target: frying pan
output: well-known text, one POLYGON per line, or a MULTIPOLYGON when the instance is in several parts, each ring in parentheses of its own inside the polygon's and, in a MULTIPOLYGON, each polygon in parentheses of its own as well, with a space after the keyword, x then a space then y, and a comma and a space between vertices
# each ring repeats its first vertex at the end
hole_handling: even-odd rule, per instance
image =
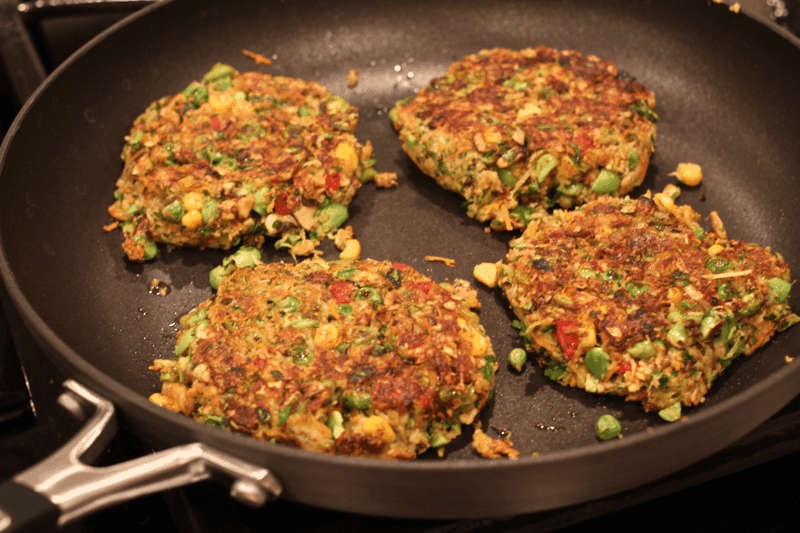
MULTIPOLYGON (((520 374, 505 366, 505 354, 520 345, 508 306, 497 291, 478 285, 482 318, 500 361, 495 393, 479 420, 493 437, 508 431, 522 455, 519 460, 488 460, 471 451, 469 428, 438 457, 434 452, 404 463, 322 455, 258 441, 198 423, 150 404, 146 397, 159 389, 158 375, 146 369, 153 359, 171 354, 177 319, 211 294, 206 275, 227 253, 213 250, 161 250, 155 261, 137 265, 123 258, 120 233, 102 231, 121 166, 119 155, 131 121, 154 99, 180 91, 220 60, 238 68, 317 81, 360 108, 359 138, 373 141, 379 170, 398 172, 399 185, 389 190, 364 185, 352 205, 350 221, 366 257, 405 262, 437 280, 471 278, 474 264, 502 259, 513 234, 485 233, 482 225, 466 217, 458 196, 442 190, 414 167, 402 151, 386 113, 394 102, 419 90, 454 61, 483 48, 545 46, 591 53, 615 62, 622 73, 655 91, 659 117, 657 147, 644 183, 632 195, 663 190, 678 162, 691 160, 704 168, 704 184, 684 191, 681 200, 705 215, 718 210, 731 237, 772 247, 794 265, 800 265, 800 234, 795 230, 800 106, 794 97, 800 66, 799 39, 750 16, 704 0, 436 1, 408 0, 387 5, 365 0, 261 2, 171 1, 142 10, 102 34, 59 67, 24 106, 3 144, 0 171, 0 270, 14 305, 48 356, 72 378, 113 403, 120 422, 158 449, 198 442, 269 471, 284 487, 280 497, 314 506, 382 516, 429 518, 487 517, 538 511, 584 502, 635 487, 680 469, 727 446, 762 423, 800 392, 800 366, 789 359, 798 355, 800 328, 787 330, 752 357, 737 361, 716 381, 704 405, 684 410, 686 420, 669 424, 635 404, 558 386, 531 363, 520 374), (594 434, 594 419, 607 412, 620 419, 624 438, 601 442, 594 434), (256 65, 241 53, 243 47, 273 59, 271 66, 256 65), (159 297, 148 289, 154 278, 168 284, 169 294, 159 297), (424 260, 427 254, 453 258, 455 266, 424 260), (359 84, 349 89, 345 73, 358 68, 359 84)), ((267 244, 263 253, 266 261, 292 260, 267 244)), ((335 249, 326 247, 324 257, 335 258, 335 249)))

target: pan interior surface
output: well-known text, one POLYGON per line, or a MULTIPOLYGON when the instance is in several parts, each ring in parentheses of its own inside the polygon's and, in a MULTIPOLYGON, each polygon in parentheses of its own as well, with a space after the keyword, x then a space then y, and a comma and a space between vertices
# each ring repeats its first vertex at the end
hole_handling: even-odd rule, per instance
MULTIPOLYGON (((402 150, 387 114, 394 102, 413 94, 466 54, 493 47, 523 48, 541 45, 598 55, 655 92, 659 117, 656 150, 644 183, 631 196, 663 189, 679 161, 700 163, 706 176, 700 188, 685 188, 681 200, 705 216, 717 210, 731 237, 771 247, 793 265, 800 265, 800 235, 790 226, 798 211, 794 144, 800 136, 800 107, 776 104, 795 92, 800 60, 798 42, 741 13, 705 1, 435 2, 410 1, 379 6, 371 2, 209 2, 172 2, 140 13, 103 35, 62 65, 24 108, 3 145, 0 173, 0 267, 9 292, 45 349, 60 366, 117 402, 123 421, 161 446, 199 438, 276 470, 291 500, 355 512, 414 517, 482 516, 543 510, 600 497, 668 474, 726 446, 765 420, 800 391, 800 371, 786 359, 798 355, 799 328, 787 330, 751 358, 735 362, 715 383, 704 406, 685 410, 688 420, 671 425, 623 400, 563 388, 547 379, 535 364, 518 373, 505 366, 505 354, 522 345, 512 324, 514 317, 499 293, 476 283, 482 306, 480 314, 501 363, 494 397, 479 418, 492 437, 508 432, 523 456, 516 462, 483 460, 471 449, 469 430, 447 448, 444 459, 432 453, 404 465, 320 456, 241 438, 160 410, 146 401, 159 387, 158 375, 147 368, 154 358, 170 356, 179 318, 211 294, 207 274, 227 252, 161 248, 155 261, 136 265, 123 258, 120 232, 103 232, 121 164, 119 155, 132 120, 154 100, 179 91, 219 61, 239 68, 315 80, 360 108, 359 139, 373 142, 379 171, 397 172, 400 184, 391 190, 364 185, 352 205, 350 221, 366 257, 404 262, 436 280, 473 279, 473 265, 503 259, 512 234, 490 233, 463 213, 460 197, 441 189, 414 167, 402 150), (599 443, 593 421, 607 412, 621 420, 625 440, 599 443), (270 66, 257 65, 240 52, 244 48, 273 59, 270 66), (161 297, 149 289, 154 279, 167 284, 170 293, 161 297), (427 254, 455 259, 455 267, 424 260, 427 254), (346 73, 356 67, 359 84, 348 88, 346 73), (475 481, 479 475, 482 496, 473 495, 475 481), (340 495, 342 486, 353 487, 348 496, 340 495), (362 504, 361 495, 379 494, 362 504)), ((266 242, 264 260, 293 261, 266 242)), ((336 250, 327 245, 324 258, 336 258, 336 250)))

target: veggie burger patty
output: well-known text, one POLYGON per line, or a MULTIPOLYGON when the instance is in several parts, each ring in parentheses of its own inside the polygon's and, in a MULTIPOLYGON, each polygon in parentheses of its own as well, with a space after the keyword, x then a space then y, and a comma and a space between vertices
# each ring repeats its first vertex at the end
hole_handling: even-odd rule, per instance
POLYGON ((390 113, 404 150, 421 169, 443 187, 464 196, 468 215, 499 230, 524 228, 533 213, 556 205, 568 208, 602 195, 623 196, 642 182, 655 144, 655 95, 641 84, 620 79, 614 64, 591 55, 542 47, 517 51, 499 48, 477 52, 450 66, 445 76, 435 79, 413 97, 397 103, 390 113))
POLYGON ((217 293, 181 319, 176 349, 177 359, 155 361, 151 369, 161 372, 162 391, 151 396, 152 402, 200 421, 267 441, 282 443, 317 452, 394 459, 411 459, 430 447, 441 447, 460 434, 460 424, 470 424, 490 396, 497 365, 490 341, 471 307, 479 306, 475 291, 464 281, 437 284, 407 265, 373 260, 326 262, 316 257, 296 264, 267 263, 240 257, 227 264, 252 265, 236 268, 220 281, 217 293))
POLYGON ((776 333, 800 321, 787 304, 791 283, 788 263, 767 248, 727 238, 723 224, 716 213, 711 213, 711 229, 705 232, 698 223, 700 216, 688 206, 676 206, 673 193, 667 192, 634 199, 599 198, 572 212, 557 210, 551 215, 536 215, 521 237, 513 241, 504 264, 500 264, 498 282, 519 320, 518 326, 528 349, 541 351, 545 374, 559 383, 597 393, 616 394, 642 403, 647 411, 701 404, 714 379, 740 354, 750 355, 776 333))
POLYGON ((198 82, 193 82, 181 93, 159 99, 135 120, 122 152, 124 166, 109 213, 120 222, 125 235, 123 247, 130 260, 145 261, 157 255, 156 243, 228 249, 239 243, 260 246, 267 236, 280 236, 275 245, 299 256, 313 253, 317 244, 347 219, 347 207, 363 182, 370 180, 391 185, 392 176, 376 173, 371 144, 361 145, 354 136, 358 120, 358 110, 317 83, 254 72, 240 73, 228 65, 217 64, 198 82))

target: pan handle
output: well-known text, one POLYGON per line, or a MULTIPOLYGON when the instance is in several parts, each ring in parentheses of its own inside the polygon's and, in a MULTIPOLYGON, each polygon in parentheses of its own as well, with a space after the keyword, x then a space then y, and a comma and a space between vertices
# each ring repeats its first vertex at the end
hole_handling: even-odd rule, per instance
POLYGON ((265 468, 253 465, 200 443, 179 446, 112 466, 92 467, 81 461, 96 459, 109 442, 116 431, 116 419, 114 405, 73 380, 64 382, 65 391, 59 399, 59 403, 75 414, 81 415, 89 407, 94 407, 94 413, 79 433, 52 455, 0 485, 0 533, 51 530, 97 510, 144 495, 189 484, 214 477, 231 483, 231 496, 241 503, 256 507, 279 496, 282 490, 279 480, 265 468))

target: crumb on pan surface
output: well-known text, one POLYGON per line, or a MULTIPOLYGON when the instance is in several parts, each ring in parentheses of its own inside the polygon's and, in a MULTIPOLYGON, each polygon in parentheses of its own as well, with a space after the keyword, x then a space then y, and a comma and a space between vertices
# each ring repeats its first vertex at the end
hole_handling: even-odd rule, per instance
POLYGON ((640 83, 621 80, 613 63, 574 51, 559 51, 543 47, 518 51, 496 48, 466 56, 412 97, 397 103, 390 113, 403 148, 418 167, 445 188, 464 196, 467 214, 497 230, 524 228, 533 213, 555 206, 569 208, 602 195, 623 196, 643 181, 653 149, 656 134, 655 95, 640 83))
POLYGON ((661 410, 676 404, 690 406, 703 402, 712 383, 737 356, 751 354, 777 333, 799 322, 787 302, 791 284, 789 265, 771 249, 728 238, 717 213, 711 213, 711 230, 705 231, 699 224, 700 216, 688 206, 678 206, 670 194, 648 194, 638 199, 598 198, 573 211, 556 210, 552 215, 537 215, 520 238, 513 240, 504 264, 500 264, 498 283, 519 320, 516 324, 528 349, 537 352, 546 375, 559 383, 597 393, 614 394, 642 403, 646 411, 661 410))
POLYGON ((126 237, 122 248, 131 260, 142 261, 155 257, 158 244, 228 249, 240 243, 260 247, 267 237, 276 237, 275 247, 289 249, 294 256, 314 254, 318 243, 348 219, 347 207, 363 183, 375 179, 390 186, 395 178, 376 172, 371 143, 360 144, 355 136, 359 110, 315 82, 254 72, 239 72, 227 65, 217 63, 200 82, 192 82, 183 92, 154 101, 134 122, 121 155, 124 165, 109 213, 119 222, 126 237))
POLYGON ((393 459, 412 459, 429 448, 440 448, 460 434, 462 424, 471 424, 491 394, 497 365, 490 340, 470 307, 477 304, 474 290, 466 282, 436 283, 405 264, 369 260, 327 262, 315 257, 296 264, 273 263, 235 269, 222 281, 216 294, 181 319, 174 359, 157 359, 151 368, 161 373, 162 391, 151 396, 152 402, 197 420, 265 440, 323 453, 393 459))

